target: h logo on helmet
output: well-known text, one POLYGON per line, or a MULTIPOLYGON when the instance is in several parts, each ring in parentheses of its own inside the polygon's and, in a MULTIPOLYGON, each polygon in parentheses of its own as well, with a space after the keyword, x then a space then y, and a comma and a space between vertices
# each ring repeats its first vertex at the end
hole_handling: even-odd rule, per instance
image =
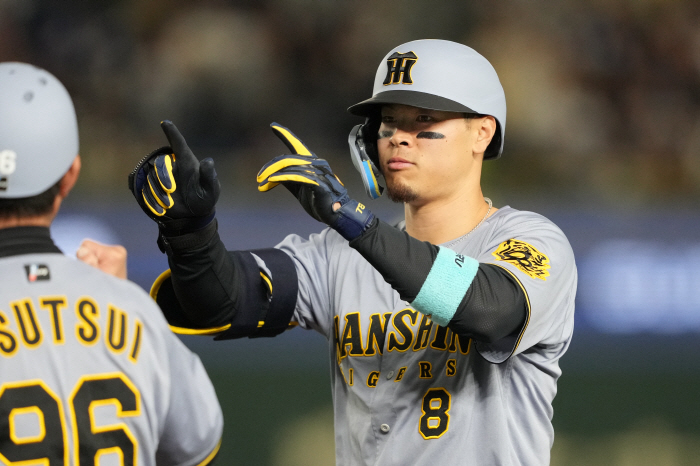
POLYGON ((413 52, 403 53, 396 52, 387 58, 387 75, 383 83, 384 85, 397 84, 413 84, 411 77, 411 69, 418 59, 417 55, 413 52))

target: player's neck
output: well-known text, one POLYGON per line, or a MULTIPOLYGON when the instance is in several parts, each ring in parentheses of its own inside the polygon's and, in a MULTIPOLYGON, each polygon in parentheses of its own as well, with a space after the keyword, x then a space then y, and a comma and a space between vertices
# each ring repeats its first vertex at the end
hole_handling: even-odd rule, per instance
POLYGON ((55 200, 51 210, 43 215, 29 216, 16 216, 4 218, 0 216, 0 229, 28 226, 50 227, 58 211, 61 204, 61 199, 55 200))
POLYGON ((489 209, 480 189, 466 195, 458 196, 448 199, 419 205, 405 204, 405 211, 406 231, 413 237, 422 241, 427 241, 433 244, 441 244, 469 233, 484 219, 488 211, 488 217, 498 209, 494 208, 489 209))
POLYGON ((32 226, 49 227, 51 223, 51 219, 44 216, 40 216, 38 217, 27 217, 0 219, 0 229, 14 228, 15 227, 32 226))

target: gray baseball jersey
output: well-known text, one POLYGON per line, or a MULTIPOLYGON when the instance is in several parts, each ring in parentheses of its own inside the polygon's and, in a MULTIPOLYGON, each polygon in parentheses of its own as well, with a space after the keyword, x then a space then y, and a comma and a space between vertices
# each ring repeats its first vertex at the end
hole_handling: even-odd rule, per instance
POLYGON ((294 258, 299 278, 299 292, 295 318, 303 328, 315 329, 327 337, 331 356, 337 465, 548 465, 553 439, 552 404, 560 371, 558 361, 567 349, 572 335, 577 274, 572 250, 563 232, 550 221, 540 215, 503 207, 469 235, 441 245, 462 254, 506 269, 523 286, 529 305, 527 320, 519 333, 490 344, 471 341, 431 322, 430 318, 412 309, 369 263, 330 228, 306 240, 292 234, 277 246, 294 258))
POLYGON ((213 387, 198 357, 188 350, 170 330, 158 307, 142 289, 128 281, 118 279, 57 253, 33 253, 0 258, 0 464, 33 464, 35 459, 48 458, 51 464, 152 465, 158 464, 185 465, 207 464, 217 452, 223 425, 222 413, 213 387))

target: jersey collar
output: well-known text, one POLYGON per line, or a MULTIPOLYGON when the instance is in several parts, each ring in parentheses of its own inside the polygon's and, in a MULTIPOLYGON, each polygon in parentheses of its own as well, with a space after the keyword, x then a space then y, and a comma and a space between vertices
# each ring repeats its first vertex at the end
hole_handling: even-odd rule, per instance
POLYGON ((36 226, 23 226, 10 228, 0 229, 0 257, 5 257, 37 253, 62 253, 62 251, 56 246, 51 238, 49 228, 36 226))

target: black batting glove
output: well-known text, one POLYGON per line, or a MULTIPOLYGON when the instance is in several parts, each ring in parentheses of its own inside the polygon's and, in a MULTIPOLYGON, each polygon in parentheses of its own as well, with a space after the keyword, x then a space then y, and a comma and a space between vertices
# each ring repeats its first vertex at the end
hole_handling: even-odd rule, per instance
MULTIPOLYGON (((220 184, 217 178, 213 160, 209 158, 199 161, 189 148, 184 138, 173 123, 167 120, 160 123, 170 145, 156 150, 142 159, 129 176, 129 188, 142 210, 158 224, 162 236, 176 236, 199 230, 208 225, 214 218, 215 206, 220 193, 220 184)), ((159 246, 163 247, 159 239, 159 246)))
POLYGON ((361 235, 371 224, 374 216, 364 205, 350 198, 344 186, 332 171, 327 161, 316 156, 289 130, 276 123, 271 123, 272 131, 284 142, 292 153, 276 157, 261 168, 257 178, 259 192, 268 191, 281 183, 298 199, 305 211, 317 220, 328 225, 349 241, 361 235), (332 209, 335 203, 340 203, 340 208, 336 210, 332 209))

